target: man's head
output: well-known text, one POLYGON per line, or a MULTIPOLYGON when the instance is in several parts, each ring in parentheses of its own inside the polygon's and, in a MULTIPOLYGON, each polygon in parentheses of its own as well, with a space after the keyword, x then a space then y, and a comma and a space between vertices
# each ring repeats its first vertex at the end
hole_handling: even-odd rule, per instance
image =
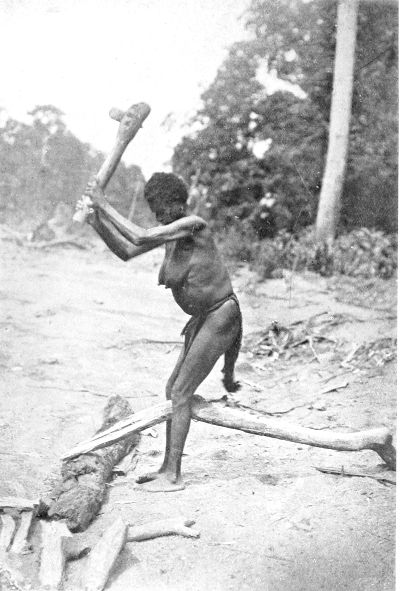
POLYGON ((144 193, 145 197, 148 202, 151 209, 155 214, 158 221, 163 224, 168 224, 186 215, 186 204, 188 197, 188 192, 184 183, 175 175, 171 173, 154 173, 145 186, 144 193))

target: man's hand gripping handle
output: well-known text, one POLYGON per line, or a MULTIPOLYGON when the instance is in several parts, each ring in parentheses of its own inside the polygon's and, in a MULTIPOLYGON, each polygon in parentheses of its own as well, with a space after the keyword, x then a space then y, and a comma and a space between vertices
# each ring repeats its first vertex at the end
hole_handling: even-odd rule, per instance
MULTIPOLYGON (((100 188, 104 191, 106 187, 120 161, 125 150, 130 142, 135 136, 150 112, 150 107, 145 103, 139 103, 131 106, 126 112, 112 107, 109 113, 110 117, 115 120, 120 122, 115 143, 113 148, 102 165, 95 178, 100 188)), ((77 210, 73 217, 74 221, 84 223, 90 212, 90 199, 84 195, 81 200, 81 208, 77 210)))

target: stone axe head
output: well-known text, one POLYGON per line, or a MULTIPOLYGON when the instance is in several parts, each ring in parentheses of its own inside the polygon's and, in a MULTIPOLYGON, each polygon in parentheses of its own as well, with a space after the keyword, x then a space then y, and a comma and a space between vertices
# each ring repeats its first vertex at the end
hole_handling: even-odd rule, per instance
POLYGON ((137 103, 139 104, 132 105, 126 112, 114 107, 110 109, 109 116, 120 123, 117 134, 117 140, 125 143, 128 145, 140 128, 150 112, 150 107, 145 103, 137 103))

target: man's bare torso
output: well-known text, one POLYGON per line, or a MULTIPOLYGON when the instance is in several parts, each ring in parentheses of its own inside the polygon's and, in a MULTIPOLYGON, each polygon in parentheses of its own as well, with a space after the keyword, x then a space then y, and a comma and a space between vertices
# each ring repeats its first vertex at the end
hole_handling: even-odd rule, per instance
POLYGON ((200 314, 230 294, 233 290, 227 269, 221 259, 209 228, 207 226, 202 230, 194 232, 192 236, 177 240, 166 244, 165 257, 159 273, 159 284, 171 289, 175 300, 185 313, 192 315, 200 314))

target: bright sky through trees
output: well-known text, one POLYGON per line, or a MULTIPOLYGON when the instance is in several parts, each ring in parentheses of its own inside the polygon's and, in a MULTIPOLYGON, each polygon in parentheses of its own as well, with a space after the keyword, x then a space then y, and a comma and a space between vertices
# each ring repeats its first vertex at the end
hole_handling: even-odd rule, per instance
POLYGON ((240 18, 248 4, 248 0, 38 0, 1 0, 0 5, 0 44, 2 83, 0 89, 0 105, 11 116, 21 120, 36 104, 52 104, 64 111, 66 124, 78 137, 105 151, 109 150, 114 137, 115 123, 108 119, 108 109, 114 105, 125 109, 133 102, 146 101, 152 106, 152 113, 127 153, 127 161, 139 163, 147 176, 170 159, 173 146, 179 138, 179 126, 197 106, 201 92, 212 80, 229 44, 245 36, 244 23, 240 18), (169 132, 160 125, 171 111, 176 123, 169 132))

